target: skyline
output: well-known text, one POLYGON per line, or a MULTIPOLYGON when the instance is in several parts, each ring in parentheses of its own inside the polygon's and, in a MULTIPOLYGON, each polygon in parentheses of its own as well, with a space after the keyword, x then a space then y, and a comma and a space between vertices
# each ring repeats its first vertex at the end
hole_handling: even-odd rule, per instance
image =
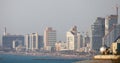
MULTIPOLYGON (((37 0, 33 1, 34 0, 22 0, 16 1, 18 0, 14 0, 8 1, 10 0, 3 1, 5 0, 0 0, 0 8, 3 10, 0 10, 0 39, 4 31, 4 27, 8 28, 7 29, 7 32, 13 34, 26 34, 30 33, 37 32, 41 35, 43 35, 43 31, 45 30, 45 27, 53 27, 57 32, 57 36, 59 39, 57 40, 65 40, 65 35, 68 30, 73 26, 76 25, 78 27, 78 31, 83 32, 83 31, 86 32, 91 26, 98 16, 99 17, 106 17, 108 15, 112 14, 116 14, 116 11, 114 7, 115 7, 117 3, 119 7, 120 5, 119 0, 100 0, 102 1, 94 0, 90 1, 82 0, 65 0, 67 1, 62 0, 58 1, 54 0, 41 1, 37 0)), ((120 22, 120 17, 119 20, 120 22)), ((119 13, 120 15, 120 12, 119 13)))

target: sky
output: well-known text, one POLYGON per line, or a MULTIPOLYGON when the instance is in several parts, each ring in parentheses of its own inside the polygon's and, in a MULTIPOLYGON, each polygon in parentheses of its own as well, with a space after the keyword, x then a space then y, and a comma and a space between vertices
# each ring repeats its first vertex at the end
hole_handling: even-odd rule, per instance
MULTIPOLYGON (((0 39, 2 36, 4 31, 4 27, 5 27, 7 28, 7 32, 11 34, 18 34, 16 35, 23 34, 21 35, 37 32, 41 35, 43 35, 44 29, 47 27, 53 27, 57 32, 57 39, 58 41, 61 40, 65 41, 66 35, 65 35, 67 31, 69 31, 71 27, 73 27, 75 24, 78 28, 79 33, 80 32, 84 32, 89 31, 89 30, 91 26, 95 21, 97 17, 105 17, 112 14, 115 14, 116 12, 115 8, 116 4, 120 7, 120 0, 0 0, 0 39)), ((119 13, 120 15, 120 12, 119 13)))

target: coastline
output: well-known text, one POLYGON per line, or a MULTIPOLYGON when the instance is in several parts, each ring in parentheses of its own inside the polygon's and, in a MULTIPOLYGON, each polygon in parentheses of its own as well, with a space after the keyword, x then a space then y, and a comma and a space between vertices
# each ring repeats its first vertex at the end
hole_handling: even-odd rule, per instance
MULTIPOLYGON (((16 53, 16 52, 0 52, 0 54, 9 54, 9 55, 16 55, 16 56, 23 55, 23 56, 37 56, 38 57, 44 56, 44 57, 49 57, 48 59, 50 58, 50 59, 84 59, 84 60, 88 60, 92 58, 90 56, 84 56, 84 55, 67 55, 67 54, 61 54, 59 55, 59 54, 54 54, 54 53, 26 53, 26 52, 19 52, 19 53, 18 52, 16 53), (52 58, 50 58, 51 56, 52 58)), ((39 59, 39 58, 35 58, 35 59, 39 59)), ((43 57, 42 59, 44 59, 43 57)), ((40 58, 41 59, 41 58, 40 58)))

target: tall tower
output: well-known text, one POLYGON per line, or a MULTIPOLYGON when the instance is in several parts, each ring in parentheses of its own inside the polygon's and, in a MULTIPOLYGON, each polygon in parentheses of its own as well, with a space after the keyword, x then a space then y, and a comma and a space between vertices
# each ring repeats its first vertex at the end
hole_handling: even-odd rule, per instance
POLYGON ((85 48, 89 43, 90 45, 90 38, 88 32, 86 32, 85 36, 84 40, 85 38, 85 48))
POLYGON ((102 37, 104 36, 105 32, 104 33, 105 25, 105 18, 98 17, 94 23, 91 27, 91 38, 90 47, 92 50, 99 51, 99 49, 102 45, 102 37))
POLYGON ((77 44, 78 46, 77 39, 78 39, 77 36, 77 27, 75 26, 71 28, 70 31, 69 30, 66 34, 66 39, 69 51, 70 50, 77 50, 77 44))
POLYGON ((37 50, 38 48, 38 33, 31 33, 33 34, 29 34, 25 35, 25 39, 26 49, 29 50, 37 50))
POLYGON ((7 35, 6 28, 5 26, 4 31, 4 36, 7 35))
POLYGON ((55 47, 56 39, 56 30, 54 30, 50 27, 47 27, 44 32, 44 46, 45 50, 53 50, 51 49, 55 47))
POLYGON ((77 46, 78 48, 77 49, 84 47, 83 46, 83 36, 79 31, 77 34, 78 41, 77 46))
POLYGON ((118 23, 118 8, 119 8, 117 4, 115 8, 116 10, 116 14, 115 15, 111 15, 106 18, 105 25, 105 36, 103 38, 103 44, 108 45, 106 46, 110 46, 112 42, 114 42, 119 35, 120 33, 120 25, 118 23))
POLYGON ((113 26, 117 24, 118 24, 118 15, 109 15, 111 16, 107 16, 105 19, 105 35, 107 35, 110 31, 113 26))

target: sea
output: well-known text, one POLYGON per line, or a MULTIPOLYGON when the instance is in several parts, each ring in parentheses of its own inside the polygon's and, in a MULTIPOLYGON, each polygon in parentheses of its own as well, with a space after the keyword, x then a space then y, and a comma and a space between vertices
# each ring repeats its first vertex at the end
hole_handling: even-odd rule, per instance
POLYGON ((61 58, 49 56, 33 56, 23 55, 19 55, 5 54, 0 54, 0 63, 75 63, 75 62, 84 60, 86 60, 82 58, 80 59, 81 58, 77 59, 72 58, 74 59, 61 58))

